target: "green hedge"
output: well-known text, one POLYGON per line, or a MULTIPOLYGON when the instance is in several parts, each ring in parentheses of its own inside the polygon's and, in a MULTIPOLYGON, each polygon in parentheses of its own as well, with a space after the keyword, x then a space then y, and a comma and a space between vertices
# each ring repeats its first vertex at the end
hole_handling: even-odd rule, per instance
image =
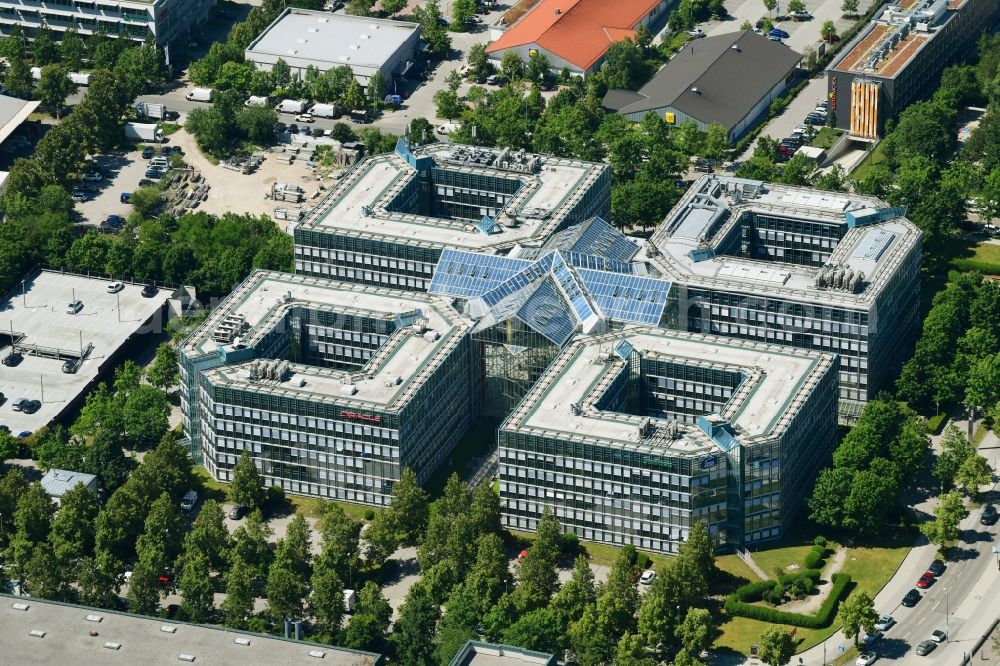
POLYGON ((828 596, 815 615, 806 615, 777 610, 769 607, 755 605, 739 601, 735 593, 728 596, 725 603, 725 609, 728 614, 778 624, 783 624, 812 629, 818 629, 828 626, 834 619, 840 602, 851 582, 851 578, 848 574, 838 573, 831 577, 833 583, 828 596))
POLYGON ((770 592, 777 583, 772 580, 763 580, 750 583, 739 588, 735 591, 733 595, 739 602, 750 602, 762 600, 766 594, 770 592))
POLYGON ((928 430, 932 435, 938 435, 940 434, 947 419, 948 415, 942 412, 940 414, 927 418, 926 422, 928 430))
POLYGON ((821 569, 824 564, 823 559, 821 554, 813 550, 807 553, 804 559, 804 564, 807 569, 821 569))
POLYGON ((806 569, 801 571, 785 574, 778 578, 778 582, 786 587, 791 584, 800 577, 809 577, 814 583, 818 584, 821 576, 821 569, 806 569))

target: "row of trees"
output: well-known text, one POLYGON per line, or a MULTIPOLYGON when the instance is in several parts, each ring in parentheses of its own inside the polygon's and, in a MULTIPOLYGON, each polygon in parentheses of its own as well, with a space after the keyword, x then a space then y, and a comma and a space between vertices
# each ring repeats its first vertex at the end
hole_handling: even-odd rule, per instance
POLYGON ((811 519, 820 525, 870 535, 882 532, 898 510, 907 479, 912 479, 922 466, 930 444, 923 423, 912 411, 890 398, 882 396, 868 403, 855 425, 845 436, 833 454, 833 465, 820 472, 808 503, 811 519))

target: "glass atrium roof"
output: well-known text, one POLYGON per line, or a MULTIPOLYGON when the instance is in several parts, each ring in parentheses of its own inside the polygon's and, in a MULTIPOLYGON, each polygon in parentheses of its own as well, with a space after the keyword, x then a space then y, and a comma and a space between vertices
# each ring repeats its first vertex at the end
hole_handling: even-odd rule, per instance
POLYGON ((442 253, 429 289, 430 293, 468 300, 467 313, 479 320, 478 330, 515 317, 559 346, 565 344, 577 331, 588 334, 606 331, 610 322, 658 325, 664 310, 671 283, 667 280, 636 276, 628 260, 639 250, 632 242, 597 217, 587 223, 571 228, 575 241, 559 244, 565 249, 545 249, 531 261, 448 249, 442 253), (613 256, 585 254, 575 249, 602 249, 613 256), (608 230, 621 238, 608 238, 608 230))

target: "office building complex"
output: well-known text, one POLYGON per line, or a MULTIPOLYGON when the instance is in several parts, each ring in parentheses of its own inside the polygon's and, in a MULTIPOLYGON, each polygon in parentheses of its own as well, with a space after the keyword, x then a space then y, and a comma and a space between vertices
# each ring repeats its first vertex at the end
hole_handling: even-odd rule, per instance
POLYGON ((397 75, 404 75, 415 62, 420 32, 419 25, 415 23, 292 8, 287 8, 245 49, 246 60, 269 72, 279 58, 288 64, 293 75, 303 77, 310 66, 321 72, 348 65, 361 85, 367 85, 372 75, 379 71, 388 83, 397 75))
POLYGON ((473 362, 468 332, 471 325, 442 299, 420 294, 258 270, 245 280, 180 347, 182 419, 190 451, 219 480, 229 480, 232 468, 244 449, 250 450, 267 485, 277 485, 292 493, 378 505, 386 503, 403 467, 410 467, 423 483, 447 460, 452 448, 476 417, 473 362))
POLYGON ((840 412, 843 420, 855 418, 864 404, 885 386, 910 349, 917 330, 919 305, 921 232, 903 216, 906 209, 886 208, 878 199, 716 176, 703 176, 687 191, 652 237, 647 249, 649 262, 673 283, 665 317, 667 327, 840 354, 840 412))
POLYGON ((585 539, 674 554, 694 520, 704 520, 717 543, 745 544, 782 535, 812 484, 815 471, 827 460, 835 443, 838 358, 832 354, 643 326, 598 336, 581 337, 567 345, 499 429, 499 468, 503 517, 507 527, 533 531, 545 507, 552 507, 564 528, 585 539))
POLYGON ((896 116, 911 103, 929 97, 937 87, 942 70, 973 50, 983 28, 995 21, 1000 5, 994 0, 903 0, 883 6, 871 22, 827 68, 828 93, 837 126, 848 130, 852 138, 870 141, 880 138, 886 120, 896 116))
POLYGON ((216 0, 99 0, 64 0, 42 3, 25 0, 5 0, 0 3, 0 35, 7 36, 14 25, 19 25, 29 38, 41 27, 46 27, 58 33, 73 30, 85 35, 100 33, 141 41, 153 41, 164 44, 185 36, 191 27, 204 21, 216 0))
POLYGON ((426 291, 442 251, 448 248, 487 253, 506 253, 518 246, 539 246, 553 233, 594 216, 610 216, 610 172, 609 165, 528 154, 516 151, 436 144, 411 151, 401 140, 395 152, 369 157, 356 165, 295 230, 295 273, 410 291, 426 291))

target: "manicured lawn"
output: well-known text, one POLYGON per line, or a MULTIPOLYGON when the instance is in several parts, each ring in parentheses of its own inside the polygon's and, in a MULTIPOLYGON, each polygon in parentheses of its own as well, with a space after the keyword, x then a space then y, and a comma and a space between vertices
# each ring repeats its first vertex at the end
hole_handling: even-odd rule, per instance
MULTIPOLYGON (((878 547, 856 546, 850 548, 842 572, 852 576, 852 594, 860 590, 874 596, 891 577, 907 553, 914 537, 911 532, 899 531, 878 547)), ((728 648, 747 655, 750 647, 770 625, 764 622, 740 617, 724 618, 721 628, 723 634, 716 642, 716 648, 728 648)), ((764 562, 769 563, 770 567, 794 562, 791 558, 800 553, 799 564, 810 546, 792 541, 788 544, 753 554, 754 560, 763 568, 770 573, 764 562)), ((819 630, 796 629, 797 651, 802 651, 826 639, 838 630, 841 624, 838 616, 830 626, 819 630)), ((837 656, 849 661, 848 655, 852 653, 850 646, 846 654, 837 656)), ((835 654, 827 657, 833 659, 835 654)), ((790 632, 792 627, 786 626, 790 632)))
MULTIPOLYGON (((199 465, 194 468, 196 475, 202 484, 203 496, 207 499, 214 499, 220 502, 227 501, 229 484, 224 483, 213 479, 204 467, 199 465)), ((317 498, 291 495, 286 495, 286 501, 291 504, 295 511, 309 517, 314 517, 319 506, 328 501, 317 498)), ((351 519, 360 522, 364 522, 364 515, 367 510, 372 509, 377 513, 379 509, 363 505, 341 501, 335 503, 339 505, 351 519)))
POLYGON ((861 180, 865 178, 873 167, 881 163, 885 160, 884 155, 884 149, 885 141, 880 141, 864 160, 863 159, 850 174, 853 179, 857 180, 861 180))
MULTIPOLYGON (((751 555, 755 563, 770 577, 774 578, 774 569, 779 566, 786 569, 792 565, 804 566, 803 562, 806 555, 813 547, 815 534, 811 532, 794 532, 771 544, 761 545, 759 551, 751 550, 751 555)), ((835 548, 836 544, 830 543, 826 546, 831 550, 835 548)))
POLYGON ((810 143, 811 146, 820 148, 826 150, 832 147, 840 137, 844 134, 844 130, 830 127, 823 127, 817 134, 810 143))
POLYGON ((961 240, 955 240, 953 244, 952 259, 950 263, 950 269, 961 271, 978 271, 987 275, 1000 274, 1000 244, 982 242, 974 244, 961 240))
POLYGON ((720 570, 736 578, 744 580, 746 582, 752 582, 759 579, 746 563, 736 555, 729 555, 717 556, 715 559, 716 565, 720 570))

